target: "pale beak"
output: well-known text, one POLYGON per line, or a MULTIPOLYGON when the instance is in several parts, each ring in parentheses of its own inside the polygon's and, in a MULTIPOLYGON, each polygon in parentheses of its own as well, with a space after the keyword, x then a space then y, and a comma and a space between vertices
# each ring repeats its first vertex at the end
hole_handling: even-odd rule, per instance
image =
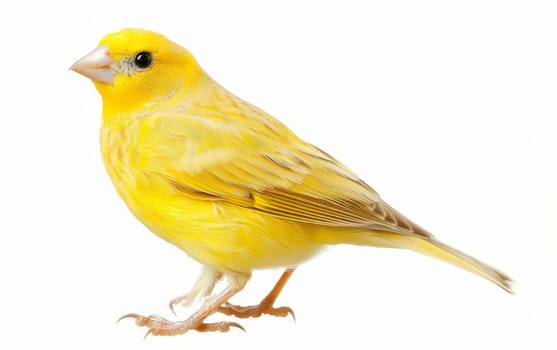
POLYGON ((109 84, 113 84, 114 74, 111 68, 113 61, 111 57, 108 53, 108 48, 105 44, 98 47, 72 65, 70 69, 94 81, 109 84))

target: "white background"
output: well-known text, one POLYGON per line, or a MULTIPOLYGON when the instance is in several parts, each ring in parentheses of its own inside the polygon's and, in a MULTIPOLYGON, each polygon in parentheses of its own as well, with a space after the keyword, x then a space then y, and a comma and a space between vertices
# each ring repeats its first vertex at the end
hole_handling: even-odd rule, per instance
MULTIPOLYGON (((231 349, 338 348, 407 349, 548 349, 556 347, 557 309, 556 168, 557 16, 547 3, 523 1, 421 1, 417 4, 392 2, 282 2, 264 8, 256 2, 182 2, 181 7, 159 1, 94 1, 82 2, 24 2, 3 6, 2 51, 2 104, 9 107, 2 112, 2 223, 2 306, 0 348, 33 349, 231 349), (188 48, 213 77, 237 95, 271 112, 301 136, 339 158, 379 191, 387 201, 446 242, 502 269, 517 281, 515 297, 465 271, 410 252, 345 246, 333 247, 298 269, 278 301, 295 309, 298 320, 269 318, 241 321, 248 333, 234 330, 226 334, 192 332, 180 337, 143 339, 144 331, 130 321, 114 322, 127 311, 171 317, 167 300, 186 291, 197 276, 199 265, 152 234, 134 219, 117 195, 103 169, 98 144, 101 100, 90 82, 66 68, 94 47, 102 35, 129 26, 156 30, 188 48)), ((254 304, 268 291, 282 270, 256 271, 246 290, 232 301, 254 304)), ((181 319, 194 311, 179 309, 181 319)))

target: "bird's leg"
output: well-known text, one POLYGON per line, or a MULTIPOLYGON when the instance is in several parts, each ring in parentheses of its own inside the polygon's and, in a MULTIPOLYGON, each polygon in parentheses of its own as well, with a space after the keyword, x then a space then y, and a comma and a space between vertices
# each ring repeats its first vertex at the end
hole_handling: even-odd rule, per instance
POLYGON ((183 306, 191 306, 195 300, 199 297, 205 297, 211 294, 217 281, 222 277, 222 273, 211 268, 206 266, 204 266, 197 280, 191 290, 187 293, 172 299, 169 303, 169 307, 175 315, 174 306, 180 304, 183 306))
POLYGON ((156 315, 144 316, 133 313, 127 314, 121 317, 118 321, 127 318, 134 318, 137 326, 144 326, 148 328, 146 335, 169 336, 183 334, 191 330, 195 330, 201 332, 215 332, 213 331, 228 332, 232 326, 244 330, 240 324, 233 322, 226 322, 206 323, 202 322, 210 315, 219 309, 217 308, 227 301, 231 297, 243 289, 248 280, 251 275, 235 275, 231 281, 233 281, 223 292, 214 297, 206 299, 198 311, 185 320, 181 321, 173 322, 156 315))
POLYGON ((294 311, 289 307, 281 307, 275 308, 273 305, 276 299, 282 290, 284 286, 294 271, 294 268, 287 268, 268 295, 257 305, 247 306, 241 306, 233 305, 227 302, 225 305, 219 307, 216 311, 222 313, 240 318, 259 317, 263 314, 266 314, 279 317, 285 317, 290 314, 295 319, 294 311))

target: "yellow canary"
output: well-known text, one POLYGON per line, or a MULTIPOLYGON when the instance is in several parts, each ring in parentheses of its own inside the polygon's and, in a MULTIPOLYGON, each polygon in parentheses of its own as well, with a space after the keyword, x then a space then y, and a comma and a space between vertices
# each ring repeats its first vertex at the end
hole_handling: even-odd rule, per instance
POLYGON ((204 323, 205 317, 217 312, 238 317, 257 317, 263 314, 278 316, 295 315, 289 307, 274 307, 273 303, 296 266, 309 259, 327 245, 346 244, 409 249, 446 261, 476 274, 511 292, 510 278, 497 270, 441 242, 384 202, 376 192, 347 167, 320 149, 302 140, 281 123, 262 110, 236 97, 209 77, 188 51, 159 34, 139 29, 125 29, 105 36, 97 48, 74 64, 71 69, 93 80, 103 100, 101 139, 102 156, 109 175, 119 194, 136 217, 158 236, 180 248, 204 266, 201 274, 190 292, 171 301, 170 308, 179 303, 189 305, 199 297, 210 295, 217 280, 226 276, 228 286, 218 295, 205 299, 201 308, 186 320, 173 322, 158 316, 126 315, 155 335, 175 335, 190 331, 227 331, 232 327, 243 328, 236 322, 204 323), (244 288, 254 269, 285 267, 285 271, 273 289, 258 305, 241 307, 229 304, 228 299, 244 288))

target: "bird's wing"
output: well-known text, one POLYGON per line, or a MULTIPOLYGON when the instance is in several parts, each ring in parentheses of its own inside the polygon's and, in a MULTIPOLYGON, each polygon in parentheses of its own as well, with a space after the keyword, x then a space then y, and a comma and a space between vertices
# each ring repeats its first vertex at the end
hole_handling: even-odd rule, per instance
POLYGON ((341 227, 357 227, 419 235, 430 237, 429 233, 413 223, 381 200, 377 193, 348 168, 323 151, 301 140, 285 127, 273 119, 271 124, 261 120, 208 118, 204 116, 173 114, 161 114, 142 118, 137 127, 134 159, 142 171, 161 176, 182 194, 202 200, 222 201, 264 212, 277 217, 314 224, 341 227))

